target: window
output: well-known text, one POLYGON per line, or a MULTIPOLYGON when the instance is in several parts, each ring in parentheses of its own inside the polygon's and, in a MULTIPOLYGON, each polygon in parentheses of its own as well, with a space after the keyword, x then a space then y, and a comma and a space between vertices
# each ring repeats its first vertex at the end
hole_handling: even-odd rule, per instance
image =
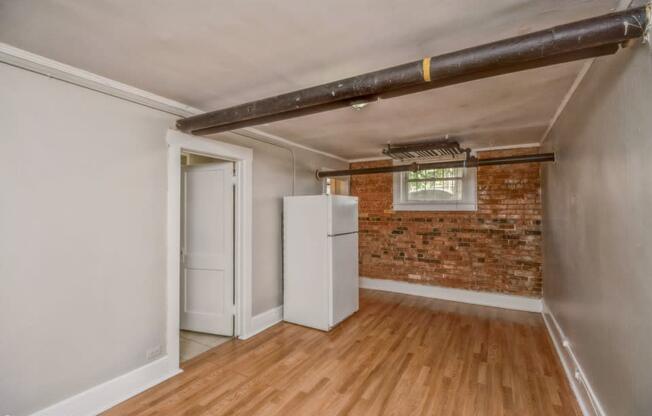
POLYGON ((476 168, 449 168, 422 170, 415 172, 402 172, 394 174, 394 209, 410 211, 469 211, 476 210, 476 168))
POLYGON ((336 195, 349 195, 349 183, 348 179, 336 178, 327 177, 323 182, 323 193, 329 195, 331 194, 336 195))

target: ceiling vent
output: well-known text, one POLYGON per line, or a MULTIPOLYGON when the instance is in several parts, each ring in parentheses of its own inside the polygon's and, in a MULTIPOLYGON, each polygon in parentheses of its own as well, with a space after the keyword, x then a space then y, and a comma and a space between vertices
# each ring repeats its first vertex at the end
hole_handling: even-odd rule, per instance
POLYGON ((462 148, 457 140, 445 138, 445 139, 432 140, 425 142, 395 145, 389 144, 386 149, 383 149, 382 153, 391 158, 402 162, 407 161, 438 159, 468 159, 470 156, 471 149, 467 148, 462 148))

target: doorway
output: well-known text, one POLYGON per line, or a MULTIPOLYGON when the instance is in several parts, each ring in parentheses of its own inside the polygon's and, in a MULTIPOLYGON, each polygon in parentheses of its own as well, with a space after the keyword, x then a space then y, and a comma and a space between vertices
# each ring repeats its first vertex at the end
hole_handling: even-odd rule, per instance
POLYGON ((167 276, 166 357, 170 371, 179 372, 180 344, 192 345, 190 352, 182 354, 184 359, 201 348, 209 349, 224 341, 224 337, 249 338, 251 331, 252 210, 252 172, 253 150, 168 129, 168 175, 167 276))
POLYGON ((196 154, 184 151, 181 155, 180 277, 180 362, 186 361, 229 340, 234 336, 235 322, 234 227, 235 189, 235 162, 196 154))

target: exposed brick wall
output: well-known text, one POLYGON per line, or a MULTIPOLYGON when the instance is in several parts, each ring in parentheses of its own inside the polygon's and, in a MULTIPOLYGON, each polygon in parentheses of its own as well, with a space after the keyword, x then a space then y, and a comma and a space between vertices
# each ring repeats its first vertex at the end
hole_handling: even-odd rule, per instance
MULTIPOLYGON (((539 164, 517 164, 511 165, 480 167, 477 174, 478 188, 478 210, 474 212, 422 212, 392 211, 392 174, 359 175, 351 177, 351 194, 359 197, 359 246, 360 276, 400 280, 424 284, 537 297, 541 296, 542 276, 540 169, 539 164)), ((483 158, 532 153, 534 149, 514 149, 507 151, 481 152, 478 157, 483 158)), ((353 168, 388 165, 389 160, 351 164, 353 168)))

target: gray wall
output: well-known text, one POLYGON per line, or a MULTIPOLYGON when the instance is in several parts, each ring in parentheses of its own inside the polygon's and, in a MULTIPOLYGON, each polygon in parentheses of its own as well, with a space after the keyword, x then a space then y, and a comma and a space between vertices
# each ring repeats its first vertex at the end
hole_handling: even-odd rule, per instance
MULTIPOLYGON (((146 364, 145 351, 158 345, 165 347, 166 206, 167 150, 164 133, 176 117, 0 63, 0 258, 0 414, 17 416, 31 413, 146 364)), ((254 312, 258 313, 280 304, 280 197, 291 191, 291 168, 287 151, 245 140, 238 144, 254 147, 254 226, 254 312)), ((321 166, 340 167, 342 163, 300 150, 297 184, 299 193, 320 192, 312 171, 321 166)))
POLYGON ((543 181, 544 216, 544 298, 570 341, 575 354, 596 394, 609 415, 649 415, 652 410, 652 364, 650 356, 652 345, 652 105, 652 60, 647 46, 637 45, 614 56, 597 59, 562 114, 544 145, 544 150, 555 150, 559 161, 545 166, 543 181))
POLYGON ((165 343, 166 207, 166 160, 165 133, 173 118, 169 115, 9 66, 0 63, 0 190, 0 362, 0 414, 22 415, 38 409, 145 364, 145 350, 165 343))
MULTIPOLYGON (((259 314, 282 304, 282 247, 280 243, 282 236, 282 196, 292 195, 292 155, 287 149, 230 133, 215 136, 216 139, 238 145, 252 148, 254 152, 253 171, 254 194, 253 199, 253 233, 254 237, 253 252, 254 259, 253 270, 254 281, 253 294, 253 315, 259 314)), ((332 159, 316 153, 294 148, 296 171, 295 195, 318 194, 322 192, 322 184, 315 179, 315 170, 321 167, 338 168, 348 168, 348 163, 332 159)))

